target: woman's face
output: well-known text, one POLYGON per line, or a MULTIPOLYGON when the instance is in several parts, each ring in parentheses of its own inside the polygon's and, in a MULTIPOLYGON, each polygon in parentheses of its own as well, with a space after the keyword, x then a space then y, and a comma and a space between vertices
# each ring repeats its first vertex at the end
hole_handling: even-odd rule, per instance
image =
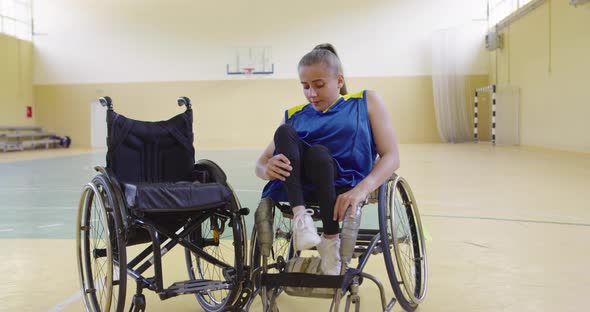
POLYGON ((312 105, 315 110, 322 111, 326 109, 337 100, 340 94, 340 89, 343 86, 344 82, 342 74, 335 75, 324 63, 310 65, 299 67, 299 75, 302 86, 303 86, 304 94, 307 99, 312 105))

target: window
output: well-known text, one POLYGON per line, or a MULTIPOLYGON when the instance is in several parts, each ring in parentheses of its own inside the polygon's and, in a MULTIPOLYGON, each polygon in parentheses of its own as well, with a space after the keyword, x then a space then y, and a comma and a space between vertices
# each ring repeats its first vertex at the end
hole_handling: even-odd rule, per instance
POLYGON ((496 24, 514 12, 523 7, 527 4, 534 0, 489 0, 488 3, 489 15, 488 17, 490 26, 496 24))
POLYGON ((0 0, 0 32, 10 36, 29 41, 32 41, 32 9, 31 0, 0 0))

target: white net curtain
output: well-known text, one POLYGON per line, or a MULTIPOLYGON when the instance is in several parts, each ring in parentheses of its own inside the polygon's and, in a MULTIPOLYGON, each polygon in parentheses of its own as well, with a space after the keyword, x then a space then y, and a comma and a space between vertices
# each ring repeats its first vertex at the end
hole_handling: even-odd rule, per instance
POLYGON ((432 74, 435 111, 439 135, 444 142, 451 142, 453 143, 464 142, 472 139, 472 121, 469 122, 466 99, 466 73, 468 62, 465 58, 465 46, 462 39, 462 32, 460 28, 443 29, 434 33, 432 44, 432 74))

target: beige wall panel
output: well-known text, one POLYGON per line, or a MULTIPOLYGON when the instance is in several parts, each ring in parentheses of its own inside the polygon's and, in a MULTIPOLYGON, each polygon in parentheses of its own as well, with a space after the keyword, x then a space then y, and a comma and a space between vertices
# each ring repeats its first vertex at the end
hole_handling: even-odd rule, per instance
MULTIPOLYGON (((147 83, 70 85, 40 85, 34 87, 38 110, 38 123, 52 131, 72 137, 74 146, 83 147, 90 147, 90 104, 101 96, 108 95, 112 97, 116 111, 136 119, 149 120, 162 120, 182 111, 176 104, 176 97, 187 96, 192 99, 195 110, 195 142, 198 147, 211 148, 264 147, 272 138, 272 133, 281 120, 285 109, 306 102, 297 80, 261 80, 235 80, 147 83)), ((349 92, 371 89, 378 91, 384 99, 388 107, 399 141, 403 143, 440 143, 433 107, 432 81, 430 76, 417 76, 415 77, 389 77, 351 78, 347 80, 349 92)), ((486 75, 468 77, 466 98, 471 99, 469 95, 474 87, 488 84, 486 75)))
POLYGON ((35 124, 34 118, 26 118, 26 106, 33 106, 33 117, 36 116, 33 100, 32 81, 32 44, 27 41, 20 40, 16 38, 0 34, 0 126, 31 126, 35 124))
POLYGON ((588 76, 590 69, 590 35, 587 30, 590 29, 590 7, 586 5, 574 8, 565 1, 546 1, 543 5, 518 20, 503 31, 506 40, 504 49, 497 51, 497 61, 489 78, 497 78, 499 87, 507 84, 521 89, 520 116, 520 128, 521 144, 586 152, 590 151, 590 126, 587 122, 590 111, 590 107, 587 94, 588 76))
POLYGON ((357 90, 368 89, 376 90, 384 99, 389 111, 395 131, 400 142, 409 143, 437 143, 441 142, 436 125, 433 97, 432 84, 432 80, 430 76, 418 76, 414 77, 365 78, 354 78, 347 80, 349 93, 357 90))

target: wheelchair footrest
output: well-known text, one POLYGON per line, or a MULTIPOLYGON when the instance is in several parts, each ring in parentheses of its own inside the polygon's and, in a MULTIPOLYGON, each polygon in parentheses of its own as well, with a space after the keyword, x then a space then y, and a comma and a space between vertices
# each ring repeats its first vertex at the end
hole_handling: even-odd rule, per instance
POLYGON ((271 288, 286 287, 322 288, 340 288, 344 291, 348 289, 353 279, 359 272, 358 270, 349 268, 344 275, 322 275, 306 273, 293 272, 271 273, 261 274, 261 284, 271 288))
POLYGON ((163 300, 176 296, 184 294, 192 294, 218 290, 223 289, 228 289, 232 287, 232 285, 226 282, 221 281, 207 280, 188 280, 174 283, 170 287, 159 293, 160 298, 163 300))

